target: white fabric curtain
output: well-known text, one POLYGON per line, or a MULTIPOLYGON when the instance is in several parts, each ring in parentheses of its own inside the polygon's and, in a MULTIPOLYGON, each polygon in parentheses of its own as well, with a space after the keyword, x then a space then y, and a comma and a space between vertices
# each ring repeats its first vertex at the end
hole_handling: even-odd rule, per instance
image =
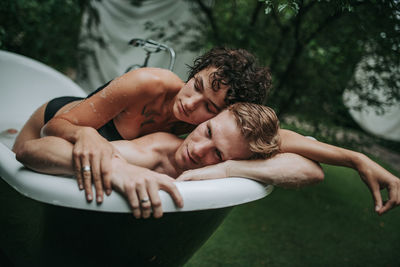
MULTIPOLYGON (((182 0, 149 0, 145 1, 139 6, 134 6, 127 0, 104 0, 102 1, 92 1, 92 5, 99 11, 100 23, 97 27, 92 27, 91 32, 97 36, 101 36, 105 42, 106 47, 101 47, 98 42, 88 39, 85 40, 80 44, 93 51, 93 57, 89 56, 85 57, 85 66, 87 77, 82 77, 79 73, 77 82, 85 91, 90 92, 110 80, 123 74, 130 65, 135 64, 143 64, 145 57, 145 53, 143 49, 127 45, 132 38, 152 39, 156 41, 159 28, 164 27, 166 36, 171 35, 175 32, 177 27, 182 27, 183 23, 190 21, 193 17, 189 2, 182 0), (177 26, 174 28, 170 26, 171 21, 177 26), (150 26, 153 30, 146 29, 150 26)), ((185 51, 174 43, 164 43, 173 48, 176 53, 176 59, 175 66, 173 70, 181 79, 186 80, 188 70, 185 64, 192 64, 193 60, 197 55, 193 53, 185 51)), ((150 57, 149 66, 155 67, 168 68, 169 62, 169 57, 168 53, 162 51, 150 57)), ((82 30, 82 36, 85 36, 88 32, 87 28, 83 25, 82 30)), ((87 14, 84 14, 84 21, 88 18, 87 14)))

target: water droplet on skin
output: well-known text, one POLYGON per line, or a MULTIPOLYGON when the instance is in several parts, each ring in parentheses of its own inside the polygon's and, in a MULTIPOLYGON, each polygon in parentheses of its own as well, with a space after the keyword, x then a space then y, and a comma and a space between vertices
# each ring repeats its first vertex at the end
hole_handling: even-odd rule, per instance
POLYGON ((93 112, 96 113, 97 111, 94 104, 92 102, 88 104, 92 107, 93 112))
POLYGON ((101 90, 100 95, 100 97, 105 98, 107 97, 107 88, 103 88, 105 89, 101 90))

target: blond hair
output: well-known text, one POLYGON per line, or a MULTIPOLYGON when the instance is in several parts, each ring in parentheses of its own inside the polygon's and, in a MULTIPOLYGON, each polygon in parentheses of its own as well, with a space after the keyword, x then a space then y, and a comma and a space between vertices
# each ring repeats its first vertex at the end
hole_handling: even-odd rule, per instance
POLYGON ((274 111, 270 108, 262 105, 247 103, 236 103, 228 107, 228 110, 233 114, 240 129, 245 139, 249 144, 250 151, 254 153, 251 159, 267 158, 272 156, 279 152, 280 141, 280 137, 278 133, 279 129, 279 121, 274 111))

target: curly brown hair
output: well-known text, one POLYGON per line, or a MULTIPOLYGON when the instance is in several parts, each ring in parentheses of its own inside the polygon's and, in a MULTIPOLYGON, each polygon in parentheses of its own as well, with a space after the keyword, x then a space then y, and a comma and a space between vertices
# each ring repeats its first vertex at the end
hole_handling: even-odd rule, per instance
POLYGON ((193 66, 189 66, 190 70, 188 80, 194 77, 196 73, 209 67, 214 67, 218 70, 211 75, 212 83, 212 89, 217 92, 220 88, 221 84, 228 86, 227 96, 225 98, 225 102, 227 106, 234 103, 241 102, 246 102, 258 104, 262 104, 264 101, 271 87, 271 76, 268 68, 259 66, 255 57, 247 51, 243 49, 213 48, 209 51, 195 60, 193 66))

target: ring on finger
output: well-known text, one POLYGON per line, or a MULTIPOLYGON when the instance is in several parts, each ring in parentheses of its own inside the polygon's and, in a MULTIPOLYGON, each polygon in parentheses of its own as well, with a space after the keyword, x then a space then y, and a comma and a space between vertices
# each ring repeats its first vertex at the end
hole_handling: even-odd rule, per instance
POLYGON ((141 199, 140 202, 143 203, 149 202, 149 198, 143 198, 145 199, 141 199))
POLYGON ((91 172, 91 167, 88 165, 87 165, 83 167, 82 171, 85 172, 91 172))

